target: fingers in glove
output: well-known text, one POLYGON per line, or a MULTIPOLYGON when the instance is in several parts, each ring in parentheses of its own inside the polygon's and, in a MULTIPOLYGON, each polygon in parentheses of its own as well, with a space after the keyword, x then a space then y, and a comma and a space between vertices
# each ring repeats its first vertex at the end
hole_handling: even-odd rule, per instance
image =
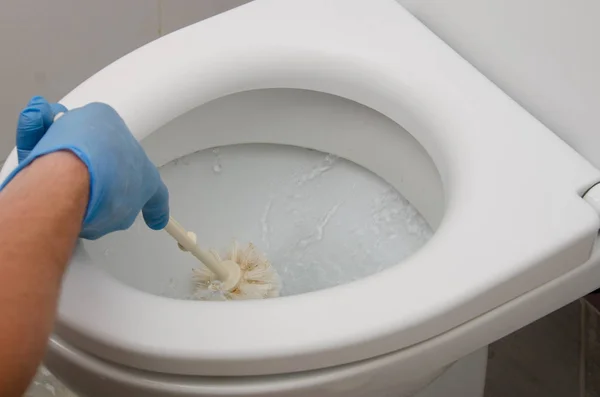
POLYGON ((159 180, 158 189, 145 205, 142 210, 144 220, 149 227, 154 230, 161 230, 167 225, 169 218, 169 196, 168 191, 162 180, 159 180))
POLYGON ((18 159, 20 163, 23 160, 35 146, 41 138, 45 132, 42 114, 42 112, 39 108, 33 107, 27 107, 20 113, 16 133, 16 143, 18 154, 18 159))
POLYGON ((63 113, 67 111, 66 107, 60 104, 56 103, 50 103, 44 98, 40 96, 35 96, 29 101, 28 107, 37 107, 42 111, 42 115, 45 129, 47 130, 53 122, 57 114, 62 112, 63 113))
POLYGON ((61 112, 66 112, 67 110, 63 105, 57 104, 49 104, 43 97, 35 96, 30 101, 27 107, 20 114, 17 126, 16 137, 16 144, 18 152, 18 159, 20 163, 38 143, 52 123, 55 115, 61 112))

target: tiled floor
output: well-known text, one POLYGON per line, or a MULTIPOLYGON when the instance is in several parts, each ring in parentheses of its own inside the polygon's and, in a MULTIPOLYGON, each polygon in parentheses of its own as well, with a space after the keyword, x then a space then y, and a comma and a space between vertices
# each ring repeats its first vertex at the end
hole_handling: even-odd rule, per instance
POLYGON ((587 297, 596 305, 590 304, 587 299, 575 302, 516 332, 490 346, 485 397, 600 397, 600 314, 597 308, 600 307, 600 295, 587 297))
MULTIPOLYGON (((585 386, 584 388, 585 394, 582 393, 582 396, 589 397, 600 397, 600 315, 597 309, 600 305, 593 306, 588 304, 588 309, 584 313, 585 331, 583 347, 585 352, 583 366, 584 371, 583 374, 585 386)), ((600 295, 595 296, 600 297, 600 295)))
MULTIPOLYGON (((485 397, 600 397, 600 314, 594 306, 582 300, 573 303, 502 339, 490 346, 485 397)), ((25 397, 75 397, 46 371, 42 368, 25 397)), ((600 294, 598 296, 598 307, 600 307, 600 294)))
POLYGON ((580 397, 580 361, 581 321, 582 307, 580 302, 575 302, 490 345, 488 364, 485 397, 580 397))

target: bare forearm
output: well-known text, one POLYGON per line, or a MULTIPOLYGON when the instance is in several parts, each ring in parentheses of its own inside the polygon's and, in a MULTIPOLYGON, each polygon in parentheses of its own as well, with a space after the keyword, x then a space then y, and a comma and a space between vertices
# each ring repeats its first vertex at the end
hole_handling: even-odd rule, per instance
POLYGON ((58 152, 40 158, 19 173, 0 194, 0 396, 22 396, 43 355, 48 335, 52 328, 62 275, 74 248, 80 230, 88 199, 89 187, 89 176, 85 165, 69 152, 58 152))

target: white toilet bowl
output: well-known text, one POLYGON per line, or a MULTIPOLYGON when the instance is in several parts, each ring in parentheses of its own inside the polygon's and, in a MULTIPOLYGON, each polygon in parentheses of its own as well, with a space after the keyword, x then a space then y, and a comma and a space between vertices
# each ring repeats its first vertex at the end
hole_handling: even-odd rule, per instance
MULTIPOLYGON (((47 365, 65 382, 88 396, 410 396, 443 372, 448 365, 597 287, 600 276, 600 260, 593 249, 599 227, 598 213, 581 197, 600 180, 600 172, 509 98, 392 0, 260 0, 181 30, 138 49, 91 77, 61 101, 69 109, 94 101, 108 102, 120 113, 137 139, 144 140, 158 165, 195 151, 222 145, 253 142, 292 145, 334 153, 373 171, 401 192, 436 230, 434 237, 415 254, 397 266, 355 282, 315 292, 272 300, 219 303, 178 300, 152 295, 124 285, 96 267, 82 246, 77 249, 64 283, 56 329, 49 346, 47 365), (279 88, 318 91, 354 101, 376 111, 398 124, 398 131, 355 128, 298 132, 293 128, 191 128, 200 120, 193 115, 220 101, 235 105, 235 93, 279 88), (240 338, 240 319, 244 319, 244 338, 240 338)), ((1 172, 2 178, 17 164, 14 150, 1 172)))

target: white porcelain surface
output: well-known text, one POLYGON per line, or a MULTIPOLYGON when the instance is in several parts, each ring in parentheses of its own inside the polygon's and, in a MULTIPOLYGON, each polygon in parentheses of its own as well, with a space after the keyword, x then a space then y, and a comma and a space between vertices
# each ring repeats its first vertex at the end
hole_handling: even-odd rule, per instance
MULTIPOLYGON (((471 339, 471 344, 477 344, 490 337, 495 337, 500 333, 504 333, 514 329, 517 323, 523 325, 538 317, 540 313, 549 311, 549 309, 558 307, 566 299, 570 299, 575 298, 595 287, 595 282, 598 278, 597 271, 597 261, 589 261, 586 265, 577 267, 566 275, 543 287, 547 293, 548 289, 554 292, 549 295, 543 292, 533 291, 532 294, 527 294, 522 298, 528 299, 530 295, 538 298, 532 298, 535 304, 528 304, 527 307, 523 306, 508 305, 507 310, 511 313, 505 313, 505 321, 498 322, 494 331, 490 328, 483 327, 479 332, 475 332, 476 338, 471 339), (545 295, 546 299, 542 299, 545 295)), ((540 98, 547 94, 551 96, 556 105, 553 114, 564 118, 566 107, 557 99, 565 92, 569 92, 568 97, 578 96, 580 92, 574 92, 570 91, 571 86, 558 90, 548 91, 549 85, 544 82, 550 80, 554 81, 550 72, 548 76, 543 73, 537 73, 539 63, 534 61, 532 69, 536 77, 541 76, 539 80, 527 78, 528 81, 536 81, 538 87, 545 87, 546 91, 540 91, 532 96, 531 103, 538 103, 540 98), (538 94, 543 92, 546 94, 538 94)), ((586 139, 580 141, 580 150, 588 155, 588 157, 593 159, 595 151, 591 148, 598 145, 589 145, 588 135, 579 134, 586 139), (586 148, 590 148, 588 151, 586 148)), ((578 108, 581 109, 581 104, 586 105, 594 102, 595 95, 599 91, 591 89, 591 94, 587 93, 592 100, 571 101, 578 104, 578 108)), ((574 121, 580 121, 587 131, 588 127, 585 123, 589 118, 590 114, 579 113, 580 117, 576 119, 571 119, 569 123, 573 125, 574 121)), ((486 41, 484 44, 485 49, 500 55, 506 47, 497 48, 489 45, 486 41)), ((534 17, 544 14, 535 12, 538 10, 532 10, 530 17, 522 19, 527 26, 531 20, 536 20, 534 17)), ((493 29, 497 32, 503 33, 503 27, 487 23, 482 23, 481 27, 487 27, 493 29)), ((470 38, 469 41, 485 35, 479 34, 466 33, 456 40, 460 40, 466 36, 470 38)), ((522 35, 518 35, 510 39, 513 41, 506 46, 509 48, 516 43, 522 43, 522 35)), ((585 2, 581 2, 584 6, 579 8, 577 7, 571 8, 576 12, 583 12, 590 11, 585 6, 585 2)), ((450 21, 452 18, 439 18, 435 23, 431 22, 430 25, 438 24, 443 26, 443 22, 439 20, 446 20, 450 21)), ((465 14, 461 14, 461 8, 455 7, 457 19, 463 18, 465 14)), ((503 71, 496 71, 500 74, 504 73, 505 76, 511 72, 511 68, 503 68, 503 71)), ((565 14, 561 11, 553 14, 559 19, 565 14)), ((437 11, 441 10, 442 14, 446 14, 444 7, 437 5, 437 11)), ((502 76, 499 78, 494 78, 500 86, 503 86, 502 80, 502 76)), ((437 2, 419 2, 426 7, 437 2)), ((521 82, 514 86, 519 87, 531 88, 521 82)), ((540 112, 540 117, 543 121, 548 113, 540 112)), ((593 51, 590 51, 585 54, 591 54, 592 61, 596 59, 593 51)), ((587 26, 586 24, 576 23, 577 27, 583 27, 587 26)), ((480 49, 473 52, 482 54, 486 52, 480 49)), ((577 142, 572 139, 566 139, 571 141, 577 147, 577 142)), ((419 16, 423 19, 427 19, 425 13, 419 16)), ((531 105, 525 104, 526 108, 531 108, 531 105)), ((593 88, 593 84, 585 86, 593 88)), ((456 29, 456 24, 450 29, 456 29)), ((532 52, 526 51, 526 56, 532 52)), ((472 5, 469 5, 465 8, 471 8, 472 5)), ((443 352, 440 351, 440 356, 443 356, 443 352)), ((594 13, 588 13, 591 17, 594 13)), ((593 66, 593 62, 587 64, 593 66)), ((515 301, 523 301, 520 298, 515 301)), ((579 88, 584 87, 583 85, 577 87, 579 88)), ((481 9, 476 9, 477 13, 481 9)), ((550 55, 554 56, 554 51, 550 55)), ((568 113, 566 118, 570 117, 568 113)), ((418 8, 416 6, 413 11, 418 8)), ((480 66, 475 62, 476 66, 480 66)), ((410 3, 410 0, 405 1, 410 3)), ((510 14, 515 16, 515 13, 510 14)), ((521 3, 519 2, 519 9, 521 3)), ((582 74, 580 77, 584 78, 582 74)), ((570 129, 574 131, 577 129, 570 129)), ((465 56, 469 59, 468 55, 465 56)), ((434 17, 432 20, 436 20, 434 17)), ((463 25, 461 22, 459 25, 463 25)))
MULTIPOLYGON (((459 360, 448 368, 447 370, 431 383, 418 392, 414 397, 446 397, 450 396, 471 397, 483 397, 487 358, 487 348, 483 348, 459 360)), ((107 393, 106 379, 102 379, 99 374, 89 376, 89 381, 87 374, 82 380, 70 373, 65 377, 83 393, 78 396, 67 388, 64 384, 54 377, 46 368, 42 367, 24 397, 81 397, 85 396, 92 397, 105 397, 109 395, 113 397, 135 397, 137 393, 117 386, 107 393)), ((401 397, 411 392, 407 390, 402 391, 396 386, 391 386, 388 390, 374 394, 370 391, 358 391, 359 397, 401 397)), ((64 371, 62 363, 54 362, 55 369, 60 372, 64 371)), ((343 391, 343 397, 352 397, 353 392, 343 391)), ((329 397, 333 395, 324 395, 320 393, 318 397, 329 397)), ((160 396, 162 397, 169 395, 167 391, 160 396)), ((143 390, 141 396, 149 396, 143 390)), ((314 397, 314 394, 310 393, 305 397, 314 397)), ((170 395, 181 395, 173 391, 170 395)), ((81 371, 78 368, 75 372, 81 371)))
MULTIPOLYGON (((394 366, 398 369, 393 373, 394 377, 398 374, 414 374, 418 376, 434 368, 438 368, 468 355, 475 346, 484 346, 542 317, 574 300, 597 287, 597 282, 600 278, 600 250, 596 250, 588 262, 563 276, 504 305, 472 321, 458 327, 445 334, 389 356, 384 366, 394 366)), ((49 346, 47 361, 57 374, 63 374, 63 379, 68 380, 70 385, 81 384, 84 388, 106 387, 110 390, 123 391, 120 383, 133 381, 129 376, 118 376, 117 385, 107 381, 100 369, 84 364, 86 355, 71 354, 60 339, 53 337, 49 346), (91 373, 83 377, 78 374, 87 372, 91 373)), ((450 378, 448 383, 441 381, 442 385, 465 391, 454 381, 460 381, 460 375, 457 380, 450 378)), ((461 366, 461 372, 466 369, 481 373, 482 364, 471 368, 461 366)), ((122 375, 124 370, 121 368, 113 374, 122 375)), ((142 382, 142 390, 147 390, 149 385, 142 382)), ((467 390, 469 385, 463 384, 467 390)))
POLYGON ((482 397, 487 355, 487 348, 483 348, 451 365, 431 365, 423 367, 418 364, 411 370, 405 369, 406 361, 401 358, 404 354, 395 354, 341 367, 296 374, 237 378, 219 377, 185 377, 145 372, 114 365, 76 350, 64 342, 55 339, 51 342, 46 364, 59 379, 64 379, 73 390, 87 397, 123 396, 132 397, 234 397, 238 396, 252 397, 420 397, 422 392, 424 397, 439 397, 448 396, 447 391, 460 392, 460 397, 482 397))
MULTIPOLYGON (((140 140, 158 127, 201 104, 233 92, 272 87, 308 88, 342 96, 378 110, 410 131, 428 151, 441 174, 446 196, 444 220, 431 242, 402 265, 346 286, 288 298, 224 305, 205 303, 199 317, 197 302, 177 301, 136 293, 95 270, 80 250, 66 279, 57 330, 63 336, 94 353, 136 367, 166 372, 214 375, 243 375, 296 371, 336 365, 380 355, 430 338, 488 311, 579 266, 588 259, 599 222, 594 212, 577 196, 600 178, 600 174, 476 71, 399 6, 389 1, 287 2, 261 0, 177 32, 135 52, 102 71, 63 99, 68 108, 96 99, 114 105, 140 140), (251 310, 253 320, 244 327, 254 342, 250 345, 239 339, 236 319, 251 310), (194 345, 198 337, 221 341, 215 345, 194 345), (231 33, 231 26, 247 29, 243 38, 231 33), (205 323, 203 318, 219 318, 218 325, 205 323), (391 307, 380 302, 404 302, 391 307), (342 3, 346 13, 338 14, 342 3), (286 51, 279 45, 284 38, 286 51)), ((406 197, 418 207, 427 195, 418 196, 417 185, 404 182, 401 173, 402 156, 365 151, 375 137, 364 133, 340 134, 332 132, 291 135, 286 131, 268 129, 251 135, 232 130, 215 136, 214 131, 196 132, 198 149, 243 141, 290 144, 332 152, 373 170, 396 188, 405 185, 406 197)), ((405 150, 396 136, 376 135, 378 147, 396 151, 405 150)), ((11 158, 4 171, 15 165, 11 158)), ((418 168, 412 174, 422 176, 418 168)))

